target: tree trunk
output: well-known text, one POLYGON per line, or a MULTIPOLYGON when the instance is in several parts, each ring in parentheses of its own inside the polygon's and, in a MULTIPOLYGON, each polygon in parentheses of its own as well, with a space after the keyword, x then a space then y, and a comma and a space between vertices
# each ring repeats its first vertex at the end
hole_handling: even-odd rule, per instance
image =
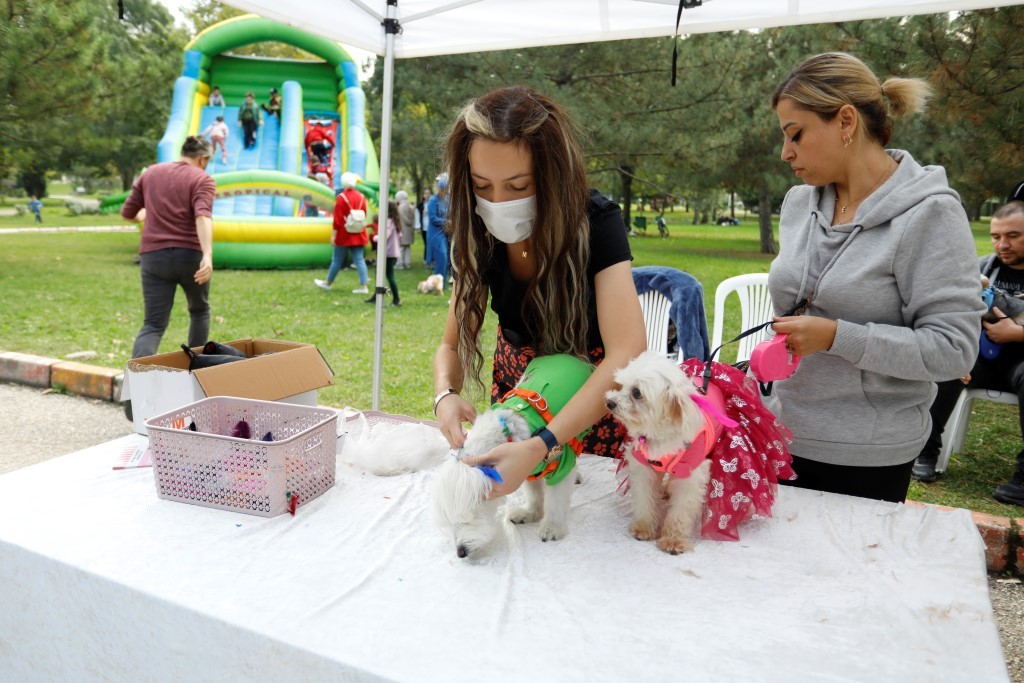
POLYGON ((119 174, 122 184, 122 191, 131 191, 134 176, 133 169, 127 168, 119 168, 119 174))
POLYGON ((620 172, 620 176, 622 185, 622 200, 621 207, 623 211, 623 218, 628 232, 632 231, 631 211, 632 203, 632 185, 633 177, 631 168, 624 166, 620 172))
POLYGON ((33 165, 28 165, 21 173, 18 180, 28 196, 35 196, 41 199, 46 195, 47 185, 45 177, 45 170, 37 168, 33 165))
POLYGON ((766 254, 777 254, 776 244, 775 246, 772 224, 771 197, 766 188, 762 187, 759 196, 759 216, 760 238, 760 252, 766 254))

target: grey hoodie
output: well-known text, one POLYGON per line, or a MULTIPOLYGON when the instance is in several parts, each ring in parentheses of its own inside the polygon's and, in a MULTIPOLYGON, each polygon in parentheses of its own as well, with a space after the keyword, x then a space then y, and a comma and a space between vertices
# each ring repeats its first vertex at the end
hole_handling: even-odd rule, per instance
POLYGON ((833 348, 803 358, 793 377, 777 383, 768 405, 794 433, 793 454, 818 462, 856 466, 891 466, 916 458, 930 432, 929 408, 935 393, 935 382, 961 377, 971 369, 978 353, 982 304, 976 250, 967 218, 956 192, 949 188, 943 167, 921 166, 905 151, 891 149, 888 153, 900 163, 894 174, 859 206, 850 224, 830 226, 835 204, 835 187, 798 186, 789 191, 783 204, 780 221, 780 252, 770 268, 769 287, 777 315, 817 290, 806 313, 839 321, 833 348), (819 281, 823 269, 848 239, 847 247, 819 281))

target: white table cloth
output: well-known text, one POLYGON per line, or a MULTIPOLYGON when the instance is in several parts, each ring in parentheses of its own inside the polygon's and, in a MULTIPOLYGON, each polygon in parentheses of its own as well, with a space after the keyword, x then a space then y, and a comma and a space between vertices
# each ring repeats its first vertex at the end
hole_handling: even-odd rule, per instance
POLYGON ((111 470, 122 447, 145 437, 131 436, 0 476, 0 681, 657 681, 1008 681, 987 587, 983 544, 968 512, 918 508, 781 487, 775 517, 743 525, 739 543, 700 542, 693 553, 672 557, 628 536, 628 501, 616 493, 612 461, 591 456, 580 461, 584 481, 575 491, 570 535, 559 542, 540 543, 534 524, 518 528, 513 545, 500 544, 476 564, 461 560, 429 521, 431 471, 377 478, 340 463, 337 486, 291 515, 267 519, 157 499, 151 469, 111 470))

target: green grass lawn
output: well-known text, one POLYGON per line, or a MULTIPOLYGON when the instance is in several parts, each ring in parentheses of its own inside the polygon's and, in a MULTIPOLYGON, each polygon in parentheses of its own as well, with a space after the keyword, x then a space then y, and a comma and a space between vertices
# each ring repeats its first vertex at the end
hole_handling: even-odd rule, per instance
MULTIPOLYGON (((93 363, 122 369, 143 316, 138 268, 133 261, 139 239, 136 233, 78 233, 44 234, 19 233, 0 236, 0 348, 59 358, 76 351, 93 350, 100 355, 93 363)), ((336 385, 320 391, 321 404, 367 408, 371 407, 374 307, 363 303, 364 296, 349 293, 358 284, 354 269, 339 275, 332 293, 314 287, 313 277, 324 277, 324 269, 293 271, 216 271, 213 279, 211 339, 223 341, 252 336, 316 343, 336 373, 336 385)), ((420 295, 415 285, 429 273, 418 264, 412 270, 396 272, 404 307, 385 309, 382 410, 428 419, 432 394, 431 362, 447 312, 447 297, 420 295)), ((704 284, 706 314, 710 324, 715 289, 720 281, 740 273, 768 271, 772 257, 760 254, 757 225, 752 218, 737 227, 690 226, 688 214, 667 214, 671 237, 660 240, 650 215, 648 232, 631 239, 636 265, 664 265, 690 272, 704 284)), ((993 501, 990 491, 1009 476, 1020 444, 1015 408, 978 401, 963 453, 953 457, 949 472, 934 485, 912 484, 911 499, 974 509, 1000 515, 1019 516, 1022 510, 993 501)), ((181 293, 160 352, 173 351, 187 337, 188 317, 181 293)), ((738 333, 739 307, 734 300, 726 315, 725 339, 738 333)), ((483 334, 485 359, 494 347, 495 323, 491 315, 483 334)), ((77 225, 118 224, 117 217, 76 217, 77 225)), ((988 251, 987 223, 973 226, 981 254, 988 251)), ((422 256, 422 246, 414 247, 414 260, 422 256)), ((482 408, 487 397, 480 395, 477 402, 482 408)))

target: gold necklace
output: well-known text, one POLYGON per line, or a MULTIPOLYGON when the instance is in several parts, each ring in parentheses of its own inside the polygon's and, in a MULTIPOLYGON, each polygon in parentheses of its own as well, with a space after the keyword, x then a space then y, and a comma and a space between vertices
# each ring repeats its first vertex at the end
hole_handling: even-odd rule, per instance
MULTIPOLYGON (((856 200, 851 200, 840 207, 840 214, 845 215, 848 206, 858 204, 888 179, 895 171, 898 165, 897 163, 893 162, 892 165, 888 166, 881 176, 877 179, 875 183, 863 196, 856 200)), ((838 199, 838 191, 837 193, 837 201, 838 199)))
POLYGON ((522 258, 526 259, 528 255, 528 251, 527 250, 523 250, 521 253, 522 258))

